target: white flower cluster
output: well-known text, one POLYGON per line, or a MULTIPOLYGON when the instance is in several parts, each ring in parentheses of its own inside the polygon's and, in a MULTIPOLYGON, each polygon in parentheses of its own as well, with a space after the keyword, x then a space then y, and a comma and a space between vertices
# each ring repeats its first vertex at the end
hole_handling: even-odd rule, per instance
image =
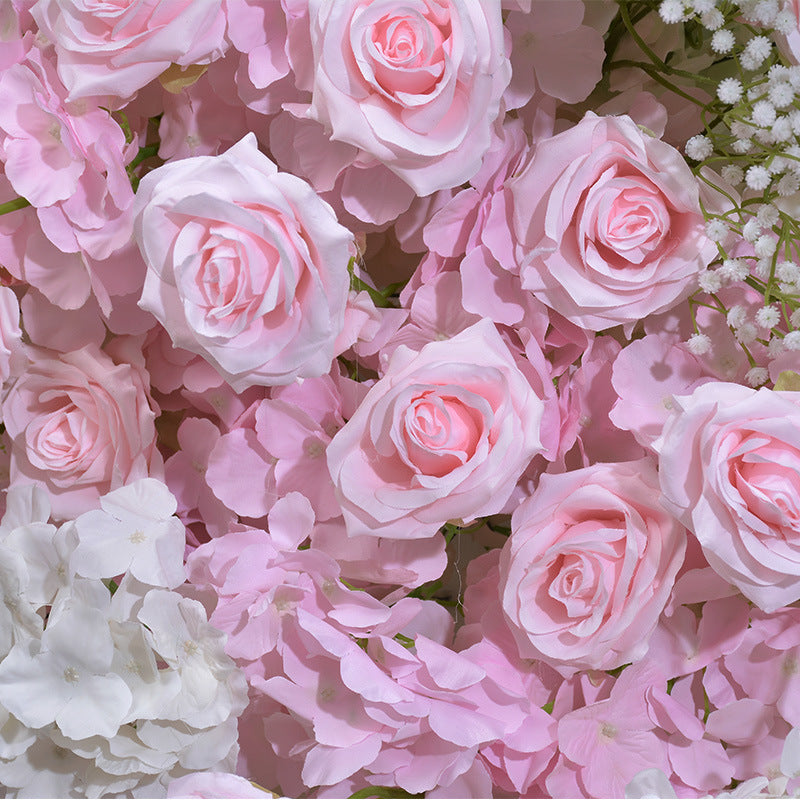
POLYGON ((209 625, 203 604, 182 594, 185 530, 174 514, 177 503, 164 484, 149 477, 102 497, 100 507, 58 527, 48 523, 50 511, 47 495, 38 486, 9 489, 7 510, 0 526, 0 783, 7 788, 6 797, 94 797, 121 794, 144 797, 165 796, 168 781, 198 770, 234 771, 237 752, 237 718, 247 703, 246 680, 224 650, 225 635, 209 625))

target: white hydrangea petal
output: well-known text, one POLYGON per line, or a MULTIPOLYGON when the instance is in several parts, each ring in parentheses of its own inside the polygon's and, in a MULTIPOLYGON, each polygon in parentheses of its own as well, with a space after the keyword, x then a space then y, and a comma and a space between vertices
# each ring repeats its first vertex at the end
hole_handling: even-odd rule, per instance
POLYGON ((80 515, 75 522, 79 541, 71 559, 70 566, 78 574, 91 579, 112 578, 127 571, 135 552, 136 543, 131 540, 132 531, 127 526, 101 510, 93 510, 80 515))
POLYGON ((132 697, 130 690, 119 675, 108 675, 81 675, 76 684, 74 694, 56 716, 55 721, 64 735, 72 739, 78 740, 96 735, 110 737, 116 734, 131 705, 132 697))
POLYGON ((0 665, 0 703, 22 722, 32 728, 40 728, 54 721, 56 716, 70 699, 72 687, 56 670, 47 653, 39 653, 40 643, 35 640, 15 645, 0 665))
POLYGON ((165 484, 155 478, 145 478, 113 491, 101 498, 100 503, 102 509, 125 524, 138 527, 149 521, 162 521, 172 516, 177 509, 177 501, 165 484))
POLYGON ((61 553, 55 543, 56 527, 42 522, 34 522, 15 528, 6 538, 4 544, 19 553, 25 561, 29 578, 25 596, 34 607, 50 604, 59 588, 66 584, 68 565, 64 563, 61 553))
POLYGON ((51 510, 49 496, 44 488, 36 484, 17 484, 7 489, 6 504, 6 511, 0 523, 0 540, 15 528, 36 522, 48 522, 51 510))
POLYGON ((800 775, 800 728, 794 727, 787 735, 784 744, 780 761, 780 769, 784 776, 794 778, 800 775))
POLYGON ((107 617, 102 611, 76 601, 64 610, 55 623, 49 623, 42 637, 42 644, 64 669, 71 668, 80 672, 95 675, 107 673, 111 665, 114 648, 107 617))
POLYGON ((172 590, 186 581, 186 574, 183 559, 185 547, 185 528, 179 519, 173 517, 142 532, 146 538, 139 542, 132 557, 129 569, 136 579, 151 586, 164 587, 172 590))
POLYGON ((641 771, 635 775, 625 788, 625 799, 642 798, 676 798, 677 796, 667 777, 661 770, 654 768, 641 771))
POLYGON ((32 730, 21 722, 6 709, 0 706, 0 759, 10 759, 15 758, 26 751, 35 740, 36 736, 32 730))

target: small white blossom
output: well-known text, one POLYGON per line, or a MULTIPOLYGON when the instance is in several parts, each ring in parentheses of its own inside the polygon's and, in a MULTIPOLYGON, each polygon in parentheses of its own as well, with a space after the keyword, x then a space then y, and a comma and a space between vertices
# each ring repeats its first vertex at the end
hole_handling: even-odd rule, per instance
POLYGON ((792 11, 785 9, 777 14, 772 26, 773 26, 776 31, 783 34, 789 34, 796 26, 796 21, 792 11))
POLYGON ((782 339, 778 337, 772 337, 769 341, 767 347, 770 358, 774 359, 779 355, 784 352, 785 348, 782 339))
POLYGON ((771 128, 759 128, 754 134, 754 139, 761 144, 765 146, 769 146, 775 143, 771 128))
POLYGON ((768 204, 764 204, 759 207, 756 213, 756 218, 761 225, 766 228, 770 228, 779 222, 780 216, 779 210, 773 206, 768 204))
POLYGON ((772 269, 772 259, 767 257, 768 258, 762 258, 757 261, 753 271, 755 275, 763 280, 768 279, 772 269))
POLYGON ((747 322, 735 330, 734 335, 738 342, 746 346, 756 340, 758 334, 756 326, 754 324, 747 322))
POLYGON ((741 183, 744 177, 744 173, 741 167, 735 164, 727 164, 721 168, 720 173, 722 178, 731 185, 735 186, 741 183))
POLYGON ((790 83, 786 81, 781 81, 772 85, 768 92, 769 100, 775 108, 784 108, 788 106, 793 102, 795 93, 790 83))
POLYGON ((759 237, 754 244, 755 255, 759 258, 764 258, 772 256, 775 252, 777 248, 777 242, 773 235, 769 234, 764 234, 759 237))
POLYGON ((709 157, 713 152, 713 145, 710 139, 703 135, 695 135, 688 140, 685 147, 685 152, 689 158, 697 161, 701 161, 709 157))
POLYGON ((724 29, 716 31, 712 36, 710 44, 712 50, 721 55, 729 54, 733 49, 736 43, 735 35, 729 30, 724 29))
POLYGON ((733 143, 732 148, 734 152, 740 155, 744 155, 752 149, 752 141, 749 139, 738 139, 733 143))
POLYGON ((796 264, 787 260, 777 263, 775 273, 779 280, 788 283, 796 283, 800 282, 800 267, 796 264))
POLYGON ((760 127, 768 127, 773 124, 776 118, 776 111, 774 106, 767 100, 761 100, 754 103, 751 115, 751 119, 754 124, 760 127))
POLYGON ((746 309, 742 306, 737 304, 731 307, 728 311, 726 317, 727 324, 732 328, 736 329, 741 327, 746 323, 747 315, 746 309))
POLYGON ((699 275, 698 282, 701 289, 708 293, 716 293, 721 287, 723 282, 721 277, 717 271, 706 270, 699 275))
POLYGON ((745 224, 742 229, 742 235, 745 240, 749 242, 755 242, 761 233, 762 227, 756 218, 750 218, 745 224))
POLYGON ((795 328, 800 328, 800 308, 793 311, 789 318, 790 324, 795 328))
POLYGON ((714 11, 716 7, 716 3, 715 0, 692 0, 691 4, 692 8, 696 14, 705 14, 714 11))
POLYGON ((786 350, 796 351, 800 350, 800 331, 795 330, 786 334, 783 339, 784 346, 786 350))
POLYGON ((717 9, 713 9, 713 10, 703 13, 700 20, 702 25, 709 30, 716 31, 724 25, 725 19, 723 14, 717 9))
POLYGON ((749 268, 746 262, 740 259, 726 259, 718 270, 722 278, 727 281, 740 281, 745 279, 749 273, 749 268))
POLYGON ((742 139, 749 138, 754 133, 755 129, 750 125, 739 120, 737 120, 731 123, 730 128, 732 135, 742 139))
POLYGON ((776 185, 776 191, 780 197, 787 197, 796 193, 800 187, 800 180, 797 175, 789 174, 781 178, 776 185))
POLYGON ((722 80, 719 85, 717 91, 717 96, 720 101, 729 104, 735 104, 740 100, 743 94, 743 89, 741 83, 737 78, 729 77, 722 80))
POLYGON ((767 369, 763 367, 754 367, 745 374, 745 379, 751 387, 756 388, 766 383, 769 379, 769 373, 767 369))
POLYGON ((711 339, 705 334, 699 333, 695 333, 687 340, 686 344, 689 351, 695 355, 702 355, 709 352, 711 349, 711 339))
POLYGON ((663 0, 659 8, 659 14, 664 22, 669 24, 679 22, 684 18, 685 10, 681 0, 663 0))
POLYGON ((769 329, 777 325, 780 320, 780 311, 775 307, 771 305, 759 309, 755 315, 755 320, 757 325, 762 328, 769 329))
POLYGON ((752 14, 752 19, 767 27, 771 26, 780 9, 776 0, 762 0, 754 6, 752 14))
POLYGON ((709 219, 706 224, 706 234, 708 238, 715 242, 720 242, 725 238, 729 230, 727 225, 722 219, 709 219))
POLYGON ((762 191, 768 187, 771 181, 771 177, 767 169, 759 165, 755 165, 748 168, 745 176, 745 180, 748 187, 756 191, 762 191))
POLYGON ((740 63, 743 68, 749 70, 755 70, 764 62, 771 52, 772 43, 768 37, 764 36, 756 36, 749 41, 745 47, 740 57, 740 63))
POLYGON ((784 142, 788 141, 792 138, 793 134, 792 124, 788 117, 782 116, 776 119, 770 130, 771 139, 775 142, 784 142))

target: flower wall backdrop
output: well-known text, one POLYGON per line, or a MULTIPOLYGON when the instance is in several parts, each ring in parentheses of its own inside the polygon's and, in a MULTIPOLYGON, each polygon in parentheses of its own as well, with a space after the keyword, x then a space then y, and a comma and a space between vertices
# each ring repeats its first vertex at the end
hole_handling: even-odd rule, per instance
POLYGON ((800 3, 787 0, 1 0, 0 21, 0 783, 7 797, 800 797, 800 3))

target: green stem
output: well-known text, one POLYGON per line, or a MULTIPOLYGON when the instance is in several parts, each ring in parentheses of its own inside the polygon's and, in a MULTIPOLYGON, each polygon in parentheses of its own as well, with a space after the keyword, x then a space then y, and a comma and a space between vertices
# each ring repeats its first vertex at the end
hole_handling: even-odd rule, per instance
POLYGON ((18 197, 13 200, 0 204, 0 215, 2 215, 30 206, 30 202, 24 198, 18 197))

